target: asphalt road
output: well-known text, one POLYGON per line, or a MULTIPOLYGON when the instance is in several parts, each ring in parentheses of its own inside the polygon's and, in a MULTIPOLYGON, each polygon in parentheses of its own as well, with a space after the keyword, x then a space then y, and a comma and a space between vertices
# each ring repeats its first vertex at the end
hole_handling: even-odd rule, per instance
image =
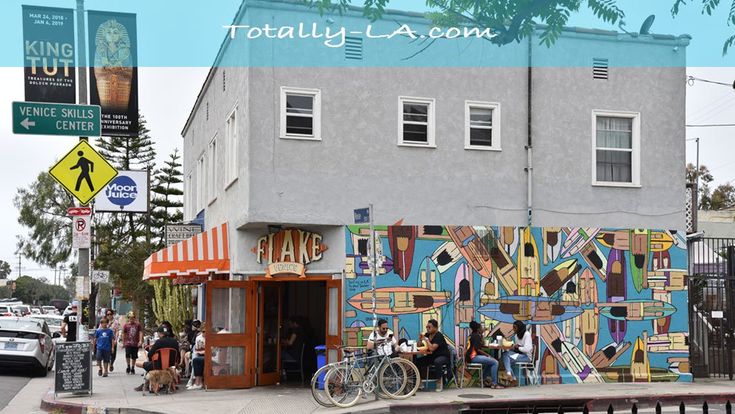
POLYGON ((6 369, 0 369, 0 409, 1 411, 30 380, 33 374, 30 370, 24 369, 6 369))

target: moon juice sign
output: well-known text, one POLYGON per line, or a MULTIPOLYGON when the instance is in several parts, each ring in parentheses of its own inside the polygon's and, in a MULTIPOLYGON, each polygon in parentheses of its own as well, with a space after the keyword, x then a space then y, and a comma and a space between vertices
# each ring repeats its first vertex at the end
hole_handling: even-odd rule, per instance
POLYGON ((95 199, 95 210, 109 212, 148 212, 148 175, 147 171, 120 171, 118 175, 95 199))
POLYGON ((76 94, 75 81, 76 77, 75 62, 74 11, 70 9, 54 8, 23 5, 23 40, 25 92, 25 100, 35 102, 76 103, 76 94))

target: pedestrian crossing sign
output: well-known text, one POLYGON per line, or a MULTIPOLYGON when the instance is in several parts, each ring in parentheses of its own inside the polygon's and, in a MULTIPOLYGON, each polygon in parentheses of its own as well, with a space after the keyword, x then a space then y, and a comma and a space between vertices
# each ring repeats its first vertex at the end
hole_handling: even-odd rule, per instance
POLYGON ((82 205, 86 205, 117 176, 118 172, 113 166, 86 141, 80 141, 77 145, 56 163, 49 171, 50 175, 77 199, 82 205))

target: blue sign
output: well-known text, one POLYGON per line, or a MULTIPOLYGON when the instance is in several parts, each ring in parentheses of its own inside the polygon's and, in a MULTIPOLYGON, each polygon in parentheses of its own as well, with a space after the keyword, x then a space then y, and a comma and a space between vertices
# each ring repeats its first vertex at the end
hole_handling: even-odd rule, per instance
POLYGON ((109 200, 112 203, 118 206, 123 207, 133 203, 138 196, 138 188, 136 182, 131 178, 125 175, 118 175, 108 186, 105 190, 105 195, 109 200))
POLYGON ((368 208, 362 208, 360 209, 355 209, 354 212, 354 220, 355 224, 365 224, 370 222, 370 209, 368 208))

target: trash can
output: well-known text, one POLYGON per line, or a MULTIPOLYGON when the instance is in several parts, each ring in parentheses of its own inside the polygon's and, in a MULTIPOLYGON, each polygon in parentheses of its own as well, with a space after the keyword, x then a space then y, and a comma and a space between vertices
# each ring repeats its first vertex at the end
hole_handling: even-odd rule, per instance
MULTIPOLYGON (((321 368, 326 365, 326 345, 319 345, 314 348, 316 356, 316 367, 318 371, 321 368)), ((317 380, 318 388, 320 389, 324 389, 324 378, 326 371, 321 373, 317 380)))

